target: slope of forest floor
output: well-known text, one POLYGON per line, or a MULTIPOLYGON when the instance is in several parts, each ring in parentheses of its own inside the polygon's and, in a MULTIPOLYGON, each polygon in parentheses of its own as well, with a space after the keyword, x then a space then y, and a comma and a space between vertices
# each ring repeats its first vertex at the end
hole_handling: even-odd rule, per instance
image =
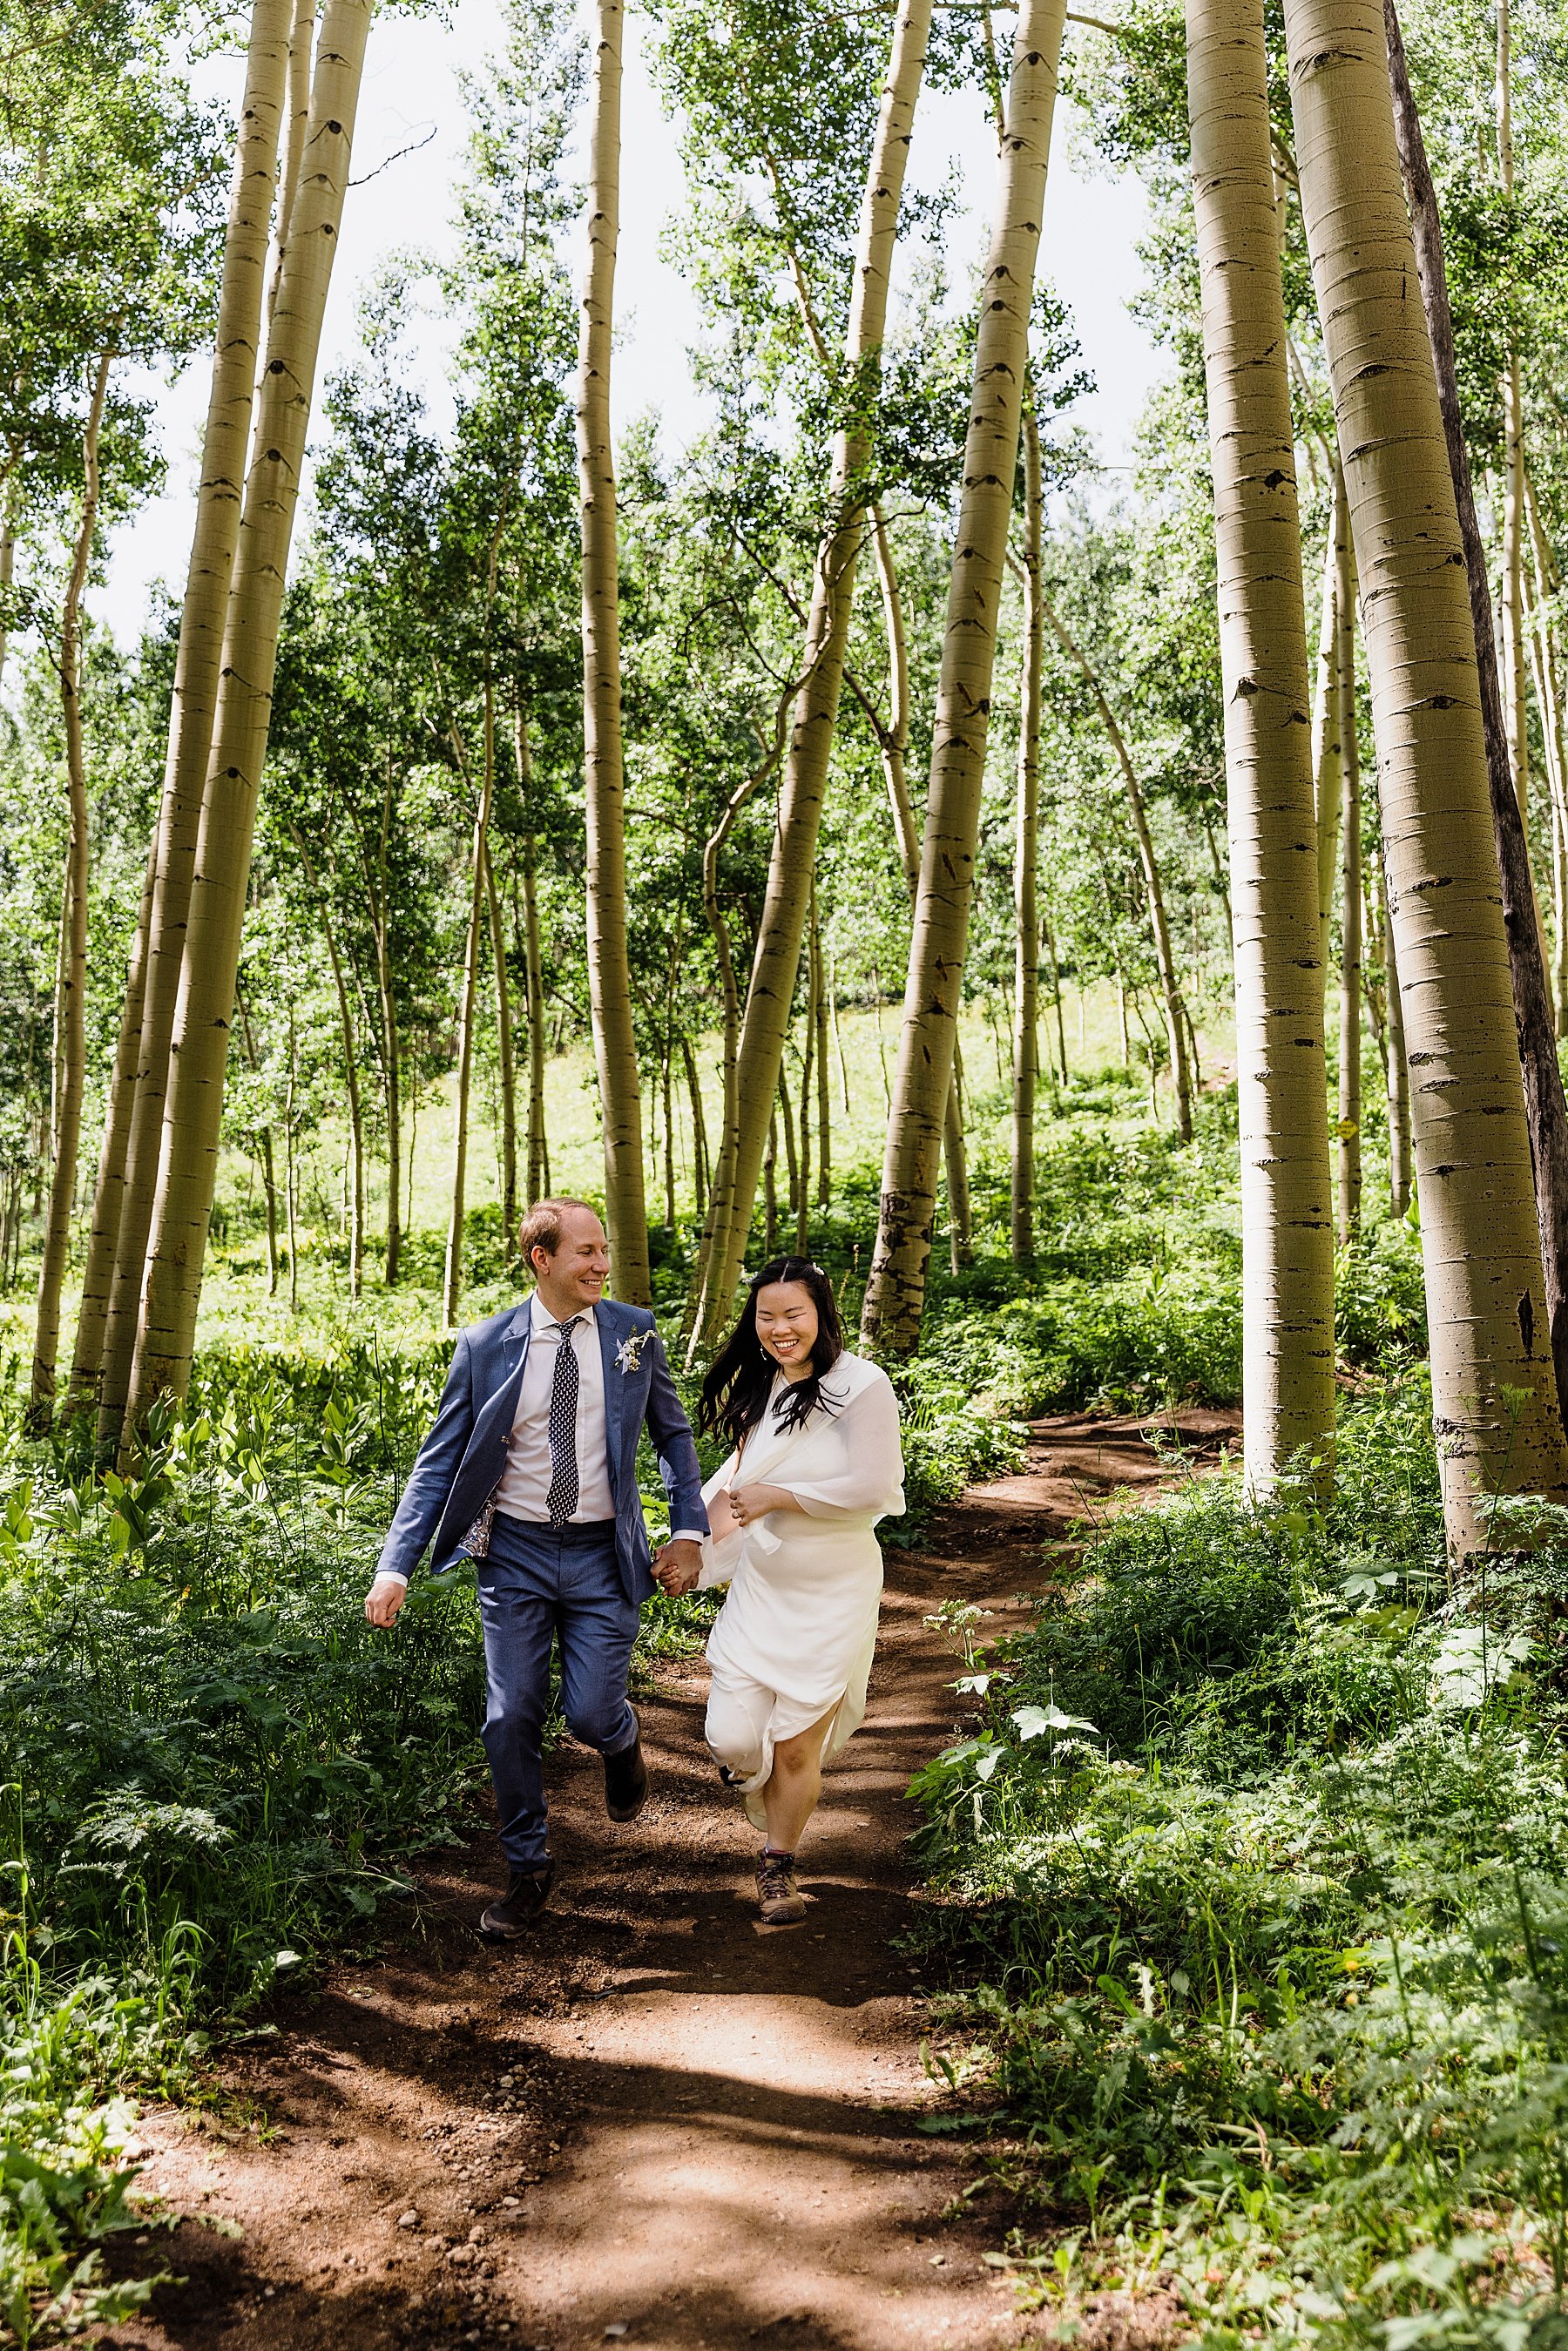
MULTIPOLYGON (((700 1737, 706 1672, 700 1657, 664 1662, 642 1707, 655 1794, 637 1824, 615 1831, 604 1822, 596 1760, 567 1744, 555 1761, 556 1905, 528 1946, 497 1953, 478 1943, 472 1922, 496 1875, 493 1844, 480 1830, 421 1871, 420 1928, 370 1965, 333 1967, 307 2001, 275 2005, 276 2030, 224 2063, 225 2101, 204 2116, 172 2108, 145 2117, 142 2192, 176 2216, 167 2258, 178 2279, 110 2338, 128 2351, 200 2351, 240 2335, 262 2351, 454 2341, 583 2346, 608 2339, 672 2346, 787 2344, 795 2351, 1000 2344, 1026 2331, 995 2257, 1010 2199, 952 2137, 921 2130, 949 2100, 924 2061, 932 1975, 915 1948, 919 1898, 909 1851, 909 1777, 966 1727, 950 1626, 974 1608, 988 1639, 1023 1627, 1045 1572, 1040 1546, 1106 1502, 1166 1479, 1139 1421, 1070 1418, 1033 1425, 1027 1473, 977 1488, 938 1516, 920 1550, 893 1553, 869 1722, 830 1782, 804 1869, 813 1908, 798 1930, 761 1930, 749 1896, 754 1835, 716 1787, 700 1737)), ((1183 1441, 1210 1458, 1237 1426, 1233 1413, 1180 1414, 1183 1441)))

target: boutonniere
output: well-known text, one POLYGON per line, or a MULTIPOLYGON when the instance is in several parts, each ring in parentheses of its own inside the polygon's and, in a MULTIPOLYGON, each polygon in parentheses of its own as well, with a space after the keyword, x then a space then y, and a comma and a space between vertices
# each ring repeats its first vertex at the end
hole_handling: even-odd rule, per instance
POLYGON ((617 1350, 615 1360, 622 1374, 635 1374, 640 1367, 643 1350, 653 1335, 649 1330, 630 1333, 621 1343, 617 1350))

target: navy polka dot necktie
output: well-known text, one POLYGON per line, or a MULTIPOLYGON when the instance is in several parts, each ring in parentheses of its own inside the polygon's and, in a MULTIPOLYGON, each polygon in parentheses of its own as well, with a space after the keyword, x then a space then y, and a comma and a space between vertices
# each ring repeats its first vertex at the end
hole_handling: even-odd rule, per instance
POLYGON ((557 1326, 557 1347, 549 1414, 549 1438, 552 1474, 546 1504, 550 1525, 560 1528, 570 1522, 578 1505, 580 1486, 575 1440, 580 1382, 580 1370, 573 1336, 583 1317, 576 1317, 557 1326))

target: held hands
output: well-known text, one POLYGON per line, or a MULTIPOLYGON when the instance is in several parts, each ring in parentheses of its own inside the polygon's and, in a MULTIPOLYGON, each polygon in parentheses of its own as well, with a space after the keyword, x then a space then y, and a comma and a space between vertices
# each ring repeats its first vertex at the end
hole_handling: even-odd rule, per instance
POLYGON ((654 1576, 667 1596, 675 1598, 694 1589, 700 1574, 702 1556, 700 1544, 687 1540, 671 1541, 663 1547, 653 1566, 654 1576))
POLYGON ((371 1625, 389 1630, 394 1624, 406 1598, 407 1585, 398 1577, 379 1573, 375 1577, 365 1603, 365 1614, 371 1625))

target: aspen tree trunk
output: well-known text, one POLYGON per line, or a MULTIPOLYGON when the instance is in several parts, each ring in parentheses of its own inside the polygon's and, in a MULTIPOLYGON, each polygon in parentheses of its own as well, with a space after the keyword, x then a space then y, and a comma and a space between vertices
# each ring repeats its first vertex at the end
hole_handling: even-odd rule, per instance
POLYGON ((637 1305, 651 1303, 639 1077, 633 1027, 627 936, 616 493, 610 418, 610 378, 619 216, 622 0, 596 0, 589 188, 588 260, 581 303, 576 409, 581 519, 584 750, 588 859, 587 943, 604 1150, 606 1213, 616 1295, 637 1305))
MULTIPOLYGON (((1523 557, 1525 528, 1525 460, 1521 370, 1517 352, 1511 348, 1506 354, 1500 387, 1504 430, 1504 480, 1500 601, 1503 703, 1511 768, 1527 841, 1529 831, 1529 748, 1523 604, 1523 557)), ((1497 140, 1500 184, 1505 202, 1511 203, 1514 191, 1514 154, 1511 120, 1511 0, 1497 0, 1497 140)))
POLYGON ((316 16, 315 0, 293 0, 288 37, 285 109, 277 191, 267 272, 265 324, 270 330, 302 168, 310 100, 316 16))
POLYGON ((1050 963, 1061 1079, 1065 1086, 1069 1077, 1068 1051, 1066 1040, 1061 967, 1053 934, 1049 917, 1041 915, 1041 935, 1050 963))
POLYGON ((1462 576, 1464 555, 1426 324, 1409 298, 1419 282, 1389 102, 1387 40, 1377 0, 1286 0, 1285 16, 1302 210, 1344 462, 1374 715, 1392 925, 1414 1084, 1412 1113, 1427 1290, 1431 1371, 1448 1546, 1459 1557, 1486 1541, 1484 1494, 1498 1489, 1564 1493, 1568 1470, 1549 1342, 1526 1129, 1478 691, 1477 643, 1462 576))
POLYGON ((378 990, 385 1050, 384 1092, 387 1123, 388 1185, 387 1222, 383 1271, 386 1287, 395 1287, 401 1270, 402 1231, 401 1044, 384 897, 377 911, 375 927, 378 990))
POLYGON ((1552 817, 1554 931, 1552 988, 1557 1036, 1568 1035, 1568 737, 1564 730, 1563 684, 1555 632, 1543 608, 1560 587, 1527 470, 1523 486, 1534 568, 1534 599, 1531 638, 1533 664, 1541 714, 1552 817))
POLYGON ((1401 1218, 1408 1212, 1411 1192, 1411 1135, 1408 1068, 1397 967, 1397 954, 1389 916, 1387 893, 1380 857, 1376 862, 1378 913, 1385 979, 1387 1033, 1387 1110, 1390 1152, 1390 1205, 1393 1215, 1401 1218))
MULTIPOLYGON (((1292 426, 1273 177, 1262 0, 1186 0, 1187 78, 1215 510, 1235 963, 1242 1221, 1245 1461, 1249 1489, 1266 1494, 1293 1458, 1332 1463, 1334 1435, 1333 1251, 1314 778, 1327 774, 1322 748, 1313 759, 1292 426)), ((1336 665, 1333 634, 1325 623, 1319 666, 1322 743, 1335 734, 1338 697, 1322 683, 1336 665)))
POLYGON ((88 946, 89 818, 81 711, 82 672, 81 601, 96 533, 99 495, 99 439, 113 352, 105 350, 96 363, 82 443, 84 492, 59 623, 58 667, 68 784, 68 838, 55 997, 52 1117, 53 1162, 37 1303, 37 1320, 26 1428, 34 1436, 47 1434, 52 1421, 56 1387, 62 1287, 69 1248, 86 1077, 85 999, 88 946))
POLYGON ((1336 451, 1332 466, 1332 495, 1325 555, 1322 611, 1312 719, 1312 749, 1320 925, 1320 976, 1325 993, 1332 964, 1333 906, 1339 863, 1339 838, 1343 793, 1341 726, 1343 704, 1339 683, 1339 663, 1342 647, 1338 581, 1349 539, 1349 521, 1342 466, 1336 451))
POLYGON ((93 1207, 66 1408, 68 1414, 89 1406, 96 1399, 103 1341, 119 1234, 127 1148, 139 1067, 141 1030, 149 931, 156 874, 156 841, 150 849, 127 977, 126 994, 110 1080, 93 1197, 93 1207))
MULTIPOLYGON (((859 695, 879 743, 897 844, 913 914, 919 890, 920 846, 907 780, 906 759, 909 727, 908 645, 902 599, 889 534, 880 508, 873 507, 873 538, 883 599, 890 662, 890 721, 884 728, 864 693, 859 695)), ((943 1146, 949 1205, 950 1264, 954 1272, 971 1260, 969 1196, 957 1046, 956 1041, 954 1076, 944 1114, 943 1146)))
MULTIPOLYGON (((1489 568, 1476 515, 1459 402, 1440 219, 1408 74, 1396 0, 1384 0, 1384 27, 1396 133, 1421 288, 1450 485, 1455 498, 1468 585, 1493 841, 1531 1160, 1547 1315, 1560 1419, 1568 1416, 1568 1116, 1555 1045, 1554 1024, 1523 819, 1511 775, 1494 647, 1489 568)), ((1420 1126, 1413 1110, 1417 1155, 1420 1126)))
MULTIPOLYGON (((702 1338, 712 1339, 727 1318, 742 1262, 765 1141, 764 1113, 777 1088, 798 970, 821 809, 843 680, 857 565, 864 527, 862 480, 872 454, 870 434, 859 417, 835 435, 831 466, 831 526, 818 549, 806 637, 805 680, 797 703, 738 1054, 737 1150, 726 1182, 715 1181, 714 1235, 695 1322, 702 1338)), ((876 392, 900 204, 931 22, 932 0, 901 0, 861 211, 844 353, 844 376, 855 388, 857 409, 868 411, 876 392)))
POLYGON ((503 916, 487 839, 485 847, 485 881, 496 991, 501 1118, 503 1228, 508 1255, 513 1248, 518 1222, 517 1122, 517 1077, 510 988, 503 916))
POLYGON ((831 1074, 830 1058, 831 1011, 819 923, 816 891, 813 883, 810 910, 811 995, 815 1012, 814 1035, 818 1136, 817 1154, 817 1200, 825 1209, 831 1205, 831 1074))
POLYGON ((834 1051, 840 1084, 840 1100, 843 1117, 847 1121, 851 1115, 852 1106, 850 1086, 839 1011, 839 993, 836 976, 836 959, 830 956, 828 966, 828 984, 834 1051))
POLYGON ((1340 1242, 1348 1243, 1359 1228, 1361 1185, 1361 1039, 1363 939, 1362 933, 1361 794, 1354 667, 1355 586, 1348 533, 1340 544, 1341 559, 1336 591, 1338 648, 1337 662, 1343 794, 1341 836, 1341 938, 1338 1076, 1337 1225, 1340 1242))
POLYGON ((936 1207, 936 1164, 952 1076, 961 979, 967 935, 1002 577, 1019 443, 1030 308, 1065 9, 1061 0, 1026 0, 1020 7, 1003 134, 997 215, 982 292, 962 491, 939 677, 931 775, 909 976, 883 1171, 878 1238, 862 1305, 862 1326, 867 1343, 908 1353, 918 1340, 936 1207))
POLYGON ((145 1295, 127 1411, 134 1427, 160 1392, 186 1390, 217 1163, 225 1070, 261 767, 266 754, 279 621, 325 305, 337 244, 372 0, 327 0, 319 45, 302 170, 274 316, 225 635, 222 670, 172 1039, 172 1071, 148 1255, 145 1295))
POLYGON ((1015 1018, 1010 1182, 1010 1234, 1013 1262, 1027 1267, 1034 1259, 1033 1204, 1035 1101, 1039 1071, 1038 1003, 1040 928, 1037 897, 1040 741, 1044 638, 1044 616, 1041 586, 1043 496, 1040 436, 1032 404, 1027 399, 1022 420, 1025 486, 1022 568, 1024 587, 1023 668, 1017 784, 1014 874, 1015 947, 1015 1018))
POLYGON ((709 1163, 707 1140, 698 1068, 691 1040, 682 1039, 682 1053, 691 1113, 693 1134, 695 1209, 698 1218, 705 1216, 709 1163))
POLYGON ((99 1450, 112 1453, 118 1442, 136 1343, 161 1150, 172 1034, 184 946, 202 799, 212 746, 228 601, 239 535, 256 377, 265 277, 287 80, 290 0, 254 0, 225 234, 217 320, 193 538, 181 618, 163 784, 153 848, 155 877, 143 958, 142 1002, 126 1005, 120 1043, 137 1056, 132 1084, 114 1091, 107 1115, 128 1129, 106 1140, 100 1167, 108 1186, 94 1206, 94 1228, 114 1228, 114 1260, 105 1304, 99 1270, 84 1295, 72 1384, 99 1396, 99 1450))
POLYGON ((787 1071, 781 1068, 777 1097, 778 1108, 781 1117, 786 1156, 787 1180, 786 1207, 799 1219, 800 1193, 799 1159, 797 1150, 792 1103, 789 1092, 787 1071))
MULTIPOLYGON (((10 630, 10 602, 14 579, 16 541, 20 514, 20 490, 15 472, 11 470, 5 482, 3 503, 0 507, 0 682, 4 677, 10 630)), ((0 1272, 4 1271, 3 1252, 0 1252, 0 1272)))
POLYGON ((532 783, 531 749, 525 710, 520 700, 514 705, 514 753, 524 824, 521 852, 525 1006, 528 1028, 528 1082, 526 1149, 527 1171, 527 1199, 529 1206, 545 1196, 549 1186, 544 1092, 546 1047, 544 1000, 537 881, 538 850, 531 809, 532 783))
POLYGON ((287 1076, 285 1108, 285 1194, 289 1274, 288 1305, 291 1316, 298 1310, 297 1197, 297 1176, 295 1142, 296 1039, 294 998, 290 993, 287 1027, 288 1043, 287 1076))
POLYGON ((808 935, 804 956, 807 993, 804 1009, 800 1109, 799 1174, 796 1199, 798 1255, 808 1256, 812 1155, 811 1110, 817 1014, 815 994, 816 967, 808 935))
POLYGON ((466 1172, 474 1039, 476 1026, 481 936, 486 915, 487 836, 495 780, 493 705, 486 695, 481 781, 473 837, 471 893, 458 1017, 458 1043, 454 1125, 454 1148, 448 1230, 444 1275, 444 1322, 449 1327, 455 1323, 463 1283, 466 1172))
POLYGON ((1183 996, 1165 900, 1163 884, 1141 788, 1126 740, 1097 675, 1048 599, 1042 599, 1044 615, 1057 639, 1088 686, 1122 773, 1148 902, 1150 922, 1160 978, 1166 1027, 1176 1098, 1178 1133, 1184 1144, 1192 1140, 1192 1086, 1183 996))
POLYGON ((291 825, 290 831, 308 884, 318 902, 319 917, 334 980, 343 1049, 346 1105, 349 1118, 350 1148, 350 1295, 357 1300, 362 1291, 365 1186, 362 1106, 350 1001, 329 907, 302 834, 291 825))
POLYGON ((770 1259, 777 1254, 778 1225, 777 1159, 778 1155, 778 1124, 777 1111, 770 1112, 763 1176, 765 1224, 764 1236, 765 1260, 770 1259))

